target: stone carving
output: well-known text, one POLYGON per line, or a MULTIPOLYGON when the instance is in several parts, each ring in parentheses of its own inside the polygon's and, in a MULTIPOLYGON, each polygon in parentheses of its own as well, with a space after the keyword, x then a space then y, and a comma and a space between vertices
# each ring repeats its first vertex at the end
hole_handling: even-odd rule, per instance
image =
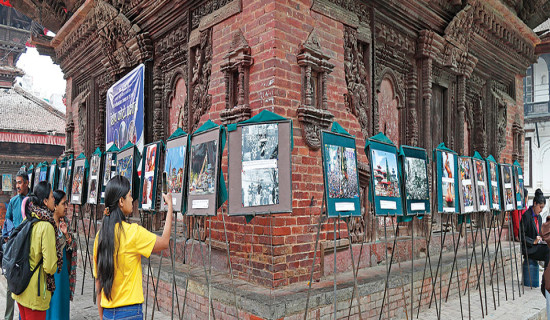
POLYGON ((497 155, 497 159, 499 159, 502 152, 506 146, 506 140, 507 118, 507 107, 506 103, 499 98, 496 99, 497 111, 497 149, 496 147, 497 155))
POLYGON ((345 26, 344 33, 344 60, 345 76, 348 92, 346 96, 346 104, 348 108, 357 118, 359 122, 363 136, 366 139, 372 135, 372 113, 370 99, 371 95, 370 90, 370 75, 368 72, 367 65, 370 61, 369 56, 369 52, 365 52, 365 47, 357 39, 357 30, 351 27, 345 26))
POLYGON ((320 130, 324 129, 328 129, 332 122, 333 116, 327 109, 327 95, 326 90, 327 74, 333 71, 334 65, 328 62, 329 57, 322 52, 319 40, 315 28, 310 34, 305 42, 301 45, 300 52, 297 57, 297 61, 302 71, 302 99, 301 104, 297 111, 298 119, 302 123, 303 127, 302 133, 306 143, 312 149, 317 149, 321 146, 320 135, 320 130))
POLYGON ((250 118, 251 112, 248 102, 249 100, 249 70, 254 61, 251 55, 250 48, 240 29, 234 34, 229 53, 224 57, 226 61, 221 67, 221 70, 224 74, 226 93, 225 101, 226 103, 226 109, 221 112, 221 119, 223 124, 236 123, 250 118))
POLYGON ((200 23, 201 18, 207 15, 212 13, 230 3, 235 0, 207 0, 199 6, 191 11, 191 25, 192 29, 198 28, 200 23))
POLYGON ((472 116, 475 135, 474 136, 474 149, 479 152, 484 157, 488 156, 487 143, 487 138, 485 117, 485 113, 483 101, 483 96, 480 94, 474 102, 472 116))
POLYGON ((194 131, 197 127, 200 121, 201 116, 205 114, 209 109, 211 105, 211 96, 208 92, 210 80, 212 59, 212 28, 200 32, 200 44, 191 49, 192 51, 193 64, 190 85, 190 90, 191 94, 190 101, 190 110, 189 114, 193 117, 191 123, 191 131, 194 131))

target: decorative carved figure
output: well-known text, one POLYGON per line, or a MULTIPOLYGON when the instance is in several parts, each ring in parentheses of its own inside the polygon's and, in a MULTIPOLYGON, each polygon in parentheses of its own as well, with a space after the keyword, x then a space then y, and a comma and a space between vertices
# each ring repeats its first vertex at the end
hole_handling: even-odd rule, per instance
POLYGON ((200 32, 200 44, 192 49, 194 62, 192 69, 192 75, 190 84, 191 100, 190 116, 192 117, 191 127, 191 131, 194 131, 197 127, 200 121, 201 116, 205 114, 209 109, 211 105, 211 96, 208 92, 211 72, 212 48, 212 29, 208 29, 200 32))

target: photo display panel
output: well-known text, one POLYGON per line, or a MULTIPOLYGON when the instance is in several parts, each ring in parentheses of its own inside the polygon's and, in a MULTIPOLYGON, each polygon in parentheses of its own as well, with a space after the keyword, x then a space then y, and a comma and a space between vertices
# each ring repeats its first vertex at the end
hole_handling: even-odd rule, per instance
POLYGON ((499 167, 497 163, 491 155, 485 159, 486 163, 488 174, 489 189, 488 187, 489 195, 489 201, 490 209, 492 210, 501 211, 501 199, 500 176, 499 167))
POLYGON ((211 216, 216 215, 217 209, 217 199, 220 164, 220 127, 216 128, 196 134, 191 137, 190 153, 188 175, 189 179, 188 184, 187 215, 206 215, 211 216))
POLYGON ((35 186, 41 181, 40 179, 41 173, 40 175, 41 169, 41 167, 39 166, 34 169, 34 181, 33 186, 35 186))
POLYGON ((357 166, 357 161, 356 142, 354 137, 347 135, 326 131, 322 131, 321 134, 322 157, 323 161, 324 190, 328 217, 361 216, 361 211, 359 180, 357 166))
POLYGON ((407 215, 414 215, 429 214, 431 210, 430 206, 429 183, 428 178, 427 157, 426 150, 421 148, 406 146, 401 146, 401 158, 403 170, 403 175, 405 199, 405 207, 407 215))
POLYGON ((516 209, 515 205, 516 205, 514 189, 513 174, 512 166, 508 164, 500 164, 500 169, 501 181, 502 189, 503 207, 505 211, 511 211, 516 209))
MULTIPOLYGON (((184 195, 185 193, 187 165, 188 143, 188 135, 186 134, 181 136, 171 139, 166 142, 166 149, 164 171, 166 173, 168 190, 172 195, 172 203, 174 212, 184 212, 183 205, 184 195)), ((161 201, 161 210, 163 211, 167 210, 167 205, 162 198, 161 201)))
POLYGON ((13 188, 12 177, 12 175, 10 174, 2 174, 2 191, 5 192, 11 192, 13 188))
POLYGON ((458 165, 460 174, 459 178, 460 192, 460 213, 467 213, 477 212, 477 201, 475 181, 472 159, 470 157, 462 156, 458 156, 458 165))
POLYGON ((477 206, 478 211, 483 212, 490 211, 490 200, 488 188, 488 179, 486 163, 484 159, 473 157, 472 159, 474 174, 474 179, 477 197, 477 206))
POLYGON ((141 179, 140 181, 141 187, 139 207, 144 210, 149 211, 155 210, 157 187, 158 166, 161 148, 161 141, 145 145, 144 149, 141 173, 141 179))
POLYGON ((252 123, 244 125, 238 125, 236 130, 229 132, 229 155, 228 167, 229 187, 228 210, 230 215, 243 215, 292 212, 291 159, 290 161, 291 144, 290 139, 291 125, 290 121, 276 121, 261 123, 252 123))
POLYGON ((56 160, 55 160, 50 164, 48 174, 48 181, 52 187, 53 190, 56 190, 58 177, 58 168, 56 160))
POLYGON ((63 187, 63 191, 68 195, 72 196, 71 191, 71 186, 73 167, 74 161, 72 158, 68 158, 65 165, 66 167, 65 174, 65 178, 63 187))
POLYGON ((139 159, 137 159, 137 149, 133 144, 117 153, 116 162, 116 170, 117 174, 122 176, 128 179, 130 183, 130 188, 132 191, 132 196, 135 200, 138 198, 139 186, 139 181, 136 181, 137 177, 137 163, 139 163, 139 159))
POLYGON ((59 171, 57 185, 57 189, 59 190, 63 190, 65 181, 66 165, 65 160, 62 160, 59 166, 59 171))
POLYGON ((40 169, 40 173, 39 182, 43 181, 47 181, 48 179, 48 169, 49 167, 46 161, 45 163, 41 164, 40 169))
POLYGON ((392 144, 383 143, 377 140, 369 139, 365 149, 369 160, 372 174, 371 185, 373 192, 375 215, 403 215, 401 188, 401 179, 398 167, 397 156, 397 148, 392 144))
POLYGON ((31 165, 28 170, 27 172, 29 184, 29 189, 31 193, 34 187, 34 169, 33 165, 31 165))
POLYGON ((91 155, 90 164, 90 173, 88 181, 88 192, 87 203, 92 204, 97 204, 100 189, 101 175, 102 175, 101 168, 103 155, 99 149, 91 155))
POLYGON ((443 213, 460 213, 458 178, 457 171, 458 173, 458 163, 457 154, 449 149, 446 148, 442 149, 436 149, 437 192, 438 212, 443 213))
POLYGON ((517 161, 516 161, 513 166, 515 192, 515 196, 516 206, 517 210, 522 210, 526 208, 525 200, 524 195, 524 181, 523 172, 521 167, 517 161))
POLYGON ((106 152, 104 156, 102 177, 100 201, 101 204, 104 204, 105 190, 106 186, 110 179, 117 175, 117 151, 110 151, 106 152))
POLYGON ((71 188, 71 198, 70 203, 79 205, 83 204, 86 197, 86 193, 85 189, 86 183, 86 159, 77 159, 74 163, 73 175, 72 179, 71 188))

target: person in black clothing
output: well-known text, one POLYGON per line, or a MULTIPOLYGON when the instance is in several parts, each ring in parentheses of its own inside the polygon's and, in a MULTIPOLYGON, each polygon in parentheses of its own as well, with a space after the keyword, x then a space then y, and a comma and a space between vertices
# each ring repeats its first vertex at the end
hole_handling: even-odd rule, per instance
POLYGON ((542 193, 539 188, 535 193, 535 196, 533 200, 533 205, 524 213, 520 222, 520 233, 522 254, 530 259, 540 261, 544 261, 544 269, 548 266, 550 255, 550 250, 546 243, 543 242, 541 235, 542 219, 540 214, 544 208, 546 201, 542 193))

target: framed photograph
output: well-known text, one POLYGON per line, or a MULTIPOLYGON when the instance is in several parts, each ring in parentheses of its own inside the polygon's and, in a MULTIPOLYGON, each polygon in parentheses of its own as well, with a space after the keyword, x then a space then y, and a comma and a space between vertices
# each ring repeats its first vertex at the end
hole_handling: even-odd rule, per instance
POLYGON ((134 199, 138 199, 139 185, 139 181, 137 181, 137 164, 139 163, 138 154, 137 148, 133 145, 118 152, 117 157, 117 164, 116 169, 118 174, 125 177, 129 180, 131 187, 132 192, 132 196, 134 199))
POLYGON ((460 213, 458 179, 457 173, 458 171, 458 163, 457 154, 453 151, 449 149, 440 149, 436 148, 436 160, 437 182, 437 194, 438 212, 443 213, 460 213))
POLYGON ((143 160, 142 162, 140 188, 139 208, 147 211, 151 211, 155 210, 157 187, 158 166, 160 155, 161 141, 148 144, 144 147, 143 160))
POLYGON ((86 159, 77 159, 74 163, 74 167, 71 188, 71 197, 70 204, 76 204, 80 205, 85 203, 86 194, 85 190, 86 180, 86 159))
POLYGON ((66 160, 65 167, 65 177, 63 186, 63 190, 68 196, 70 202, 72 196, 71 192, 72 184, 71 184, 73 176, 73 169, 74 161, 72 157, 72 156, 66 160))
POLYGON ((13 187, 12 176, 11 174, 3 174, 2 177, 2 191, 5 192, 9 192, 13 191, 13 187))
POLYGON ((474 183, 476 191, 477 199, 477 207, 478 211, 483 212, 490 211, 489 197, 488 184, 488 178, 486 164, 485 160, 481 158, 473 157, 472 161, 474 173, 474 183))
POLYGON ((58 174, 58 178, 56 188, 59 190, 63 190, 64 183, 65 179, 65 175, 66 171, 65 164, 62 162, 61 162, 58 169, 59 173, 58 174))
POLYGON ((405 211, 406 215, 411 215, 430 214, 430 202, 427 160, 427 154, 425 149, 408 146, 401 146, 402 155, 403 174, 405 201, 405 211))
MULTIPOLYGON (((181 136, 171 139, 166 142, 166 149, 164 171, 166 173, 167 179, 168 190, 172 195, 173 212, 184 212, 183 205, 183 201, 185 192, 187 167, 188 135, 186 134, 181 136)), ((161 210, 167 210, 167 205, 161 198, 161 210)))
POLYGON ((503 200, 503 207, 505 211, 511 211, 516 209, 516 202, 514 189, 513 172, 511 164, 500 164, 500 170, 503 200))
POLYGON ((40 173, 39 182, 43 181, 47 181, 48 179, 48 171, 49 167, 47 162, 45 162, 40 165, 40 173))
POLYGON ((29 184, 29 188, 30 192, 32 192, 34 185, 34 166, 32 165, 30 165, 28 170, 27 171, 28 178, 29 184))
POLYGON ((519 163, 520 162, 515 161, 513 165, 514 183, 515 196, 516 206, 517 210, 521 210, 525 209, 526 205, 525 206, 524 189, 524 177, 522 169, 519 163))
POLYGON ((361 211, 359 181, 357 165, 356 141, 354 137, 349 135, 340 134, 328 131, 321 131, 321 149, 323 168, 323 172, 325 191, 324 189, 327 212, 328 217, 361 216, 361 211))
POLYGON ((460 174, 459 178, 460 194, 460 213, 471 213, 477 211, 477 201, 475 181, 474 182, 475 177, 472 160, 470 157, 462 156, 458 156, 458 166, 460 174))
POLYGON ((372 174, 371 185, 373 192, 374 207, 376 215, 403 215, 401 191, 401 179, 397 164, 397 148, 392 144, 383 143, 377 140, 373 140, 369 139, 368 150, 367 155, 369 159, 372 174))
POLYGON ((55 160, 53 160, 51 164, 49 166, 48 177, 48 181, 51 185, 53 190, 57 189, 58 172, 58 168, 57 161, 55 160))
POLYGON ((40 181, 41 175, 41 167, 39 164, 34 170, 34 181, 33 186, 36 186, 41 180, 40 181))
POLYGON ((211 216, 216 215, 217 207, 218 186, 220 167, 220 128, 218 127, 193 135, 191 138, 190 154, 188 170, 188 175, 189 179, 188 183, 187 212, 188 215, 207 215, 211 216))
POLYGON ((104 205, 105 189, 107 184, 111 178, 118 174, 116 169, 117 161, 116 163, 118 148, 117 151, 107 151, 104 156, 103 167, 102 165, 103 171, 99 174, 102 175, 100 193, 100 203, 104 205))
POLYGON ((88 182, 88 186, 87 191, 88 189, 87 203, 92 204, 97 204, 99 196, 102 173, 101 168, 103 155, 99 149, 92 154, 90 160, 89 177, 88 182))
POLYGON ((290 149, 290 130, 291 126, 290 121, 275 121, 269 122, 238 125, 236 130, 229 132, 228 165, 229 188, 228 209, 229 215, 243 215, 292 212, 290 149))
POLYGON ((493 210, 500 211, 502 207, 501 206, 501 196, 500 179, 500 175, 499 168, 497 163, 491 155, 485 160, 486 164, 488 173, 488 181, 489 189, 488 187, 489 197, 490 201, 489 202, 490 209, 493 210))

